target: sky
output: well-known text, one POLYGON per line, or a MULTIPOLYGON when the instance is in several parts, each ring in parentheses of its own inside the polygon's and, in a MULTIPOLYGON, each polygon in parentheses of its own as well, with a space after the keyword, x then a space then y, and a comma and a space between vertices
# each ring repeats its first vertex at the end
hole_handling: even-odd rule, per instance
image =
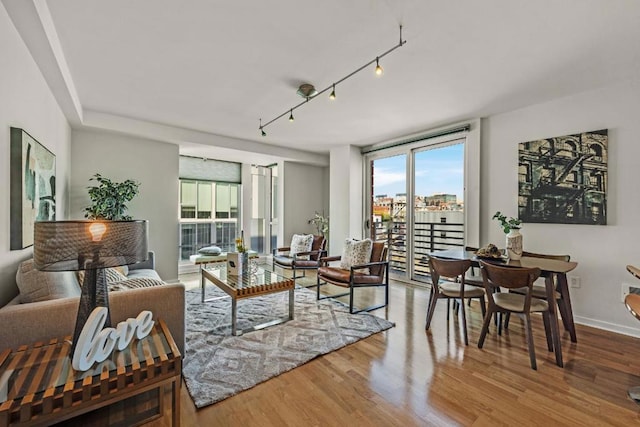
MULTIPOLYGON (((463 201, 464 177, 464 143, 419 152, 415 152, 415 161, 416 189, 415 194, 419 196, 427 196, 441 193, 456 194, 458 201, 463 201)), ((398 193, 406 193, 406 155, 392 157, 374 160, 374 195, 386 194, 389 198, 398 193)))

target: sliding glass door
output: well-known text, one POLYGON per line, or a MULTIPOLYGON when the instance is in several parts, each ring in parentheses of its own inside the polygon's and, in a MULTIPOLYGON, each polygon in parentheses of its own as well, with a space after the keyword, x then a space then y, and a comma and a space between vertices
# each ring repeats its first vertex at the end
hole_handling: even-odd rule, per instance
POLYGON ((465 237, 464 190, 465 138, 458 138, 445 141, 409 145, 367 155, 367 218, 365 222, 371 237, 378 240, 388 240, 390 251, 390 275, 397 279, 424 281, 428 272, 426 255, 431 251, 464 246, 465 237))

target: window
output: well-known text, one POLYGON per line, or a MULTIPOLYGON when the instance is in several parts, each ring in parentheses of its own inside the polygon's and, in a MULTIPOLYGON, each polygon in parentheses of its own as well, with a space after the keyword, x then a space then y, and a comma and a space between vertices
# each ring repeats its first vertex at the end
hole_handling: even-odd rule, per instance
POLYGON ((196 254, 202 247, 214 245, 219 247, 224 251, 232 250, 238 227, 239 208, 238 203, 240 199, 239 194, 241 188, 240 184, 186 179, 180 179, 180 186, 180 260, 188 261, 190 256, 196 254))

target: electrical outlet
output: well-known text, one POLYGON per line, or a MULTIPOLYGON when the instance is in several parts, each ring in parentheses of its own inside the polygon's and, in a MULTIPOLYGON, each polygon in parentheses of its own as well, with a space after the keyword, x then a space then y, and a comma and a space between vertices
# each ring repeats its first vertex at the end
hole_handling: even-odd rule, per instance
POLYGON ((640 294, 640 287, 627 283, 622 283, 621 302, 624 303, 624 301, 627 295, 631 293, 638 294, 640 294))
POLYGON ((570 287, 573 288, 580 288, 581 286, 581 281, 579 276, 574 276, 570 277, 570 287))

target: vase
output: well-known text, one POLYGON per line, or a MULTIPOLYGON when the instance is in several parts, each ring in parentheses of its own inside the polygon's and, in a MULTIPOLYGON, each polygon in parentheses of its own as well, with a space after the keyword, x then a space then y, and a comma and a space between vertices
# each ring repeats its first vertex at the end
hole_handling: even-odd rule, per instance
POLYGON ((506 236, 506 243, 507 255, 510 260, 518 260, 522 257, 523 249, 523 237, 519 229, 512 228, 506 236))
POLYGON ((244 273, 248 265, 248 252, 229 252, 227 255, 227 268, 228 274, 236 276, 244 273))

